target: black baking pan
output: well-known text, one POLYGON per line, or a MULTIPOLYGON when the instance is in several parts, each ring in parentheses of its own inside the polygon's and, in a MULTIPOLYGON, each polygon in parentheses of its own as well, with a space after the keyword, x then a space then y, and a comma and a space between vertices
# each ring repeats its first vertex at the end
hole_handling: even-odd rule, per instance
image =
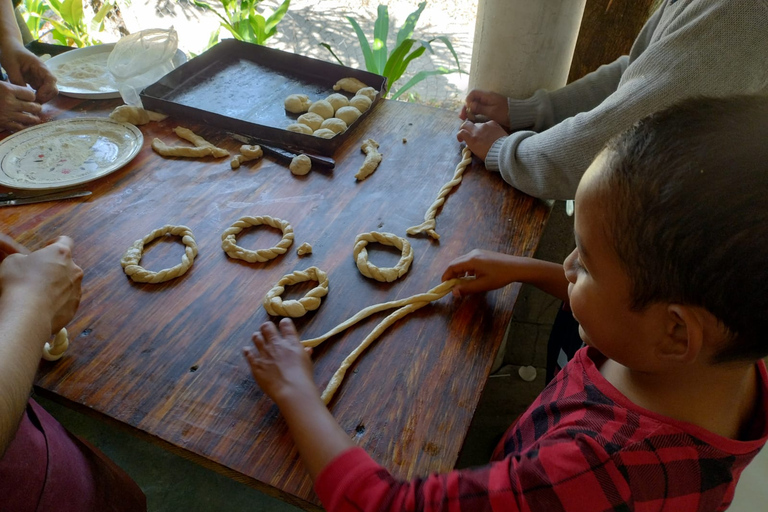
POLYGON ((144 108, 181 118, 191 118, 230 131, 250 135, 279 147, 331 156, 363 118, 371 112, 385 91, 386 78, 372 73, 232 39, 227 39, 172 71, 157 82, 144 89, 140 95, 144 108), (286 127, 299 117, 284 110, 284 99, 291 94, 305 94, 313 101, 322 99, 335 92, 353 96, 342 91, 333 91, 332 86, 343 77, 354 77, 379 91, 376 100, 366 112, 344 132, 331 139, 327 139, 286 131, 286 127))

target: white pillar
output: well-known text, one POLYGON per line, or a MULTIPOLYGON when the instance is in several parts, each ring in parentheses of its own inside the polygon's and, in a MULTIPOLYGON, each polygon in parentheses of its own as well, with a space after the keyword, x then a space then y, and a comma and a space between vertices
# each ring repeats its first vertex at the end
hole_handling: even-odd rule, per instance
POLYGON ((554 90, 566 84, 586 0, 479 0, 469 81, 469 87, 493 91, 513 98, 527 98, 538 89, 554 90))

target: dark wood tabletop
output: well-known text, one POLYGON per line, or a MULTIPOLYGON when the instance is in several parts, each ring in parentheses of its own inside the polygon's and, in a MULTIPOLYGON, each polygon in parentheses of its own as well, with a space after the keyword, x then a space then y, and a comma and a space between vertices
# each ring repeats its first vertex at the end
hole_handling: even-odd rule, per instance
MULTIPOLYGON (((363 277, 351 257, 357 234, 377 230, 405 237, 405 229, 419 223, 460 160, 461 147, 454 137, 460 123, 455 112, 387 100, 381 101, 334 155, 337 165, 334 171, 313 171, 302 177, 293 176, 285 165, 267 157, 232 171, 228 159, 163 159, 149 147, 154 136, 170 144, 182 144, 171 131, 181 124, 236 155, 239 143, 220 130, 178 117, 140 127, 145 139, 138 157, 120 170, 83 186, 94 192, 86 198, 0 208, 0 229, 34 250, 60 234, 75 239, 74 259, 84 270, 82 303, 69 328, 71 346, 57 363, 42 363, 36 383, 38 391, 71 407, 99 416, 199 463, 301 507, 316 510, 320 506, 277 407, 256 385, 241 353, 256 328, 270 318, 261 305, 264 295, 285 274, 315 265, 329 274, 330 290, 318 310, 294 321, 302 338, 317 337, 366 306, 427 291, 438 284, 449 261, 475 248, 532 256, 551 207, 509 187, 498 174, 489 172, 475 159, 436 217, 439 243, 424 236, 408 237, 416 255, 408 274, 389 284, 363 277), (192 229, 200 251, 191 269, 183 276, 161 284, 136 284, 123 273, 119 258, 133 242, 165 224, 186 225, 192 229), (240 217, 270 215, 291 222, 296 240, 286 254, 266 263, 251 264, 228 258, 221 248, 221 233, 240 217), (353 178, 365 158, 359 146, 369 136, 379 142, 383 160, 374 174, 361 183, 353 178), (295 250, 305 241, 314 246, 311 256, 298 257, 295 250)), ((493 360, 510 319, 520 286, 458 300, 448 296, 395 323, 354 364, 328 407, 350 437, 399 478, 407 479, 453 469, 493 360)), ((314 349, 315 380, 322 391, 343 359, 388 312, 377 314, 314 349)), ((45 119, 107 115, 120 101, 89 101, 60 97, 44 107, 45 119)), ((179 264, 183 250, 180 238, 167 236, 147 246, 140 265, 153 271, 179 264)), ((279 231, 265 226, 248 229, 238 236, 239 245, 251 249, 272 247, 282 237, 279 231)), ((369 243, 370 260, 380 267, 394 266, 400 251, 369 243)), ((288 288, 283 298, 300 298, 312 284, 288 288)))

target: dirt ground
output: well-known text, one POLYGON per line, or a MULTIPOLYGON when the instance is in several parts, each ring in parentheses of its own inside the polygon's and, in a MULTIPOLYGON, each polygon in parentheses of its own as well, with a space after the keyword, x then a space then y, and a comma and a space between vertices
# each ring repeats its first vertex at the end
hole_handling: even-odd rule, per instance
MULTIPOLYGON (((355 33, 345 17, 350 16, 356 20, 367 35, 372 34, 379 0, 292 0, 288 13, 278 26, 278 34, 266 42, 268 46, 328 61, 335 61, 328 51, 318 43, 328 43, 347 66, 358 68, 364 68, 362 53, 355 33)), ((188 54, 197 54, 203 51, 211 34, 219 25, 217 16, 196 7, 189 0, 132 0, 129 5, 122 7, 122 15, 129 32, 150 28, 168 28, 173 26, 179 35, 179 46, 188 54)), ((427 4, 414 33, 416 39, 428 40, 438 36, 448 36, 458 55, 462 70, 468 72, 470 64, 477 4, 477 0, 433 0, 427 4)), ((453 109, 458 108, 466 92, 469 75, 455 73, 429 77, 411 90, 413 94, 412 100, 434 106, 453 109)), ((435 69, 440 66, 456 68, 451 54, 442 42, 436 41, 432 44, 435 54, 426 53, 412 63, 404 76, 395 86, 402 85, 418 71, 435 69)), ((391 42, 407 16, 417 8, 418 0, 381 0, 389 9, 391 42)), ((273 9, 279 3, 275 0, 264 0, 261 4, 267 9, 273 9)), ((226 37, 229 33, 222 29, 222 36, 226 37)))

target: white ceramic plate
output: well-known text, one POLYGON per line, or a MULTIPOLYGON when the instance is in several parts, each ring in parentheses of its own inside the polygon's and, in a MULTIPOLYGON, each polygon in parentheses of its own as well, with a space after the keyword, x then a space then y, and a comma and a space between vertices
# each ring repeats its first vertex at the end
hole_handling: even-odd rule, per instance
MULTIPOLYGON (((48 60, 46 64, 57 79, 57 86, 60 94, 71 97, 85 99, 115 99, 121 97, 116 83, 107 66, 108 58, 116 43, 110 43, 80 48, 62 53, 48 60)), ((179 49, 176 53, 173 61, 176 68, 187 60, 186 55, 179 49)))
POLYGON ((73 118, 49 122, 25 129, 0 141, 0 184, 17 189, 34 190, 50 190, 69 187, 95 180, 119 169, 132 160, 143 146, 143 136, 140 130, 133 125, 117 122, 108 118, 73 118))

